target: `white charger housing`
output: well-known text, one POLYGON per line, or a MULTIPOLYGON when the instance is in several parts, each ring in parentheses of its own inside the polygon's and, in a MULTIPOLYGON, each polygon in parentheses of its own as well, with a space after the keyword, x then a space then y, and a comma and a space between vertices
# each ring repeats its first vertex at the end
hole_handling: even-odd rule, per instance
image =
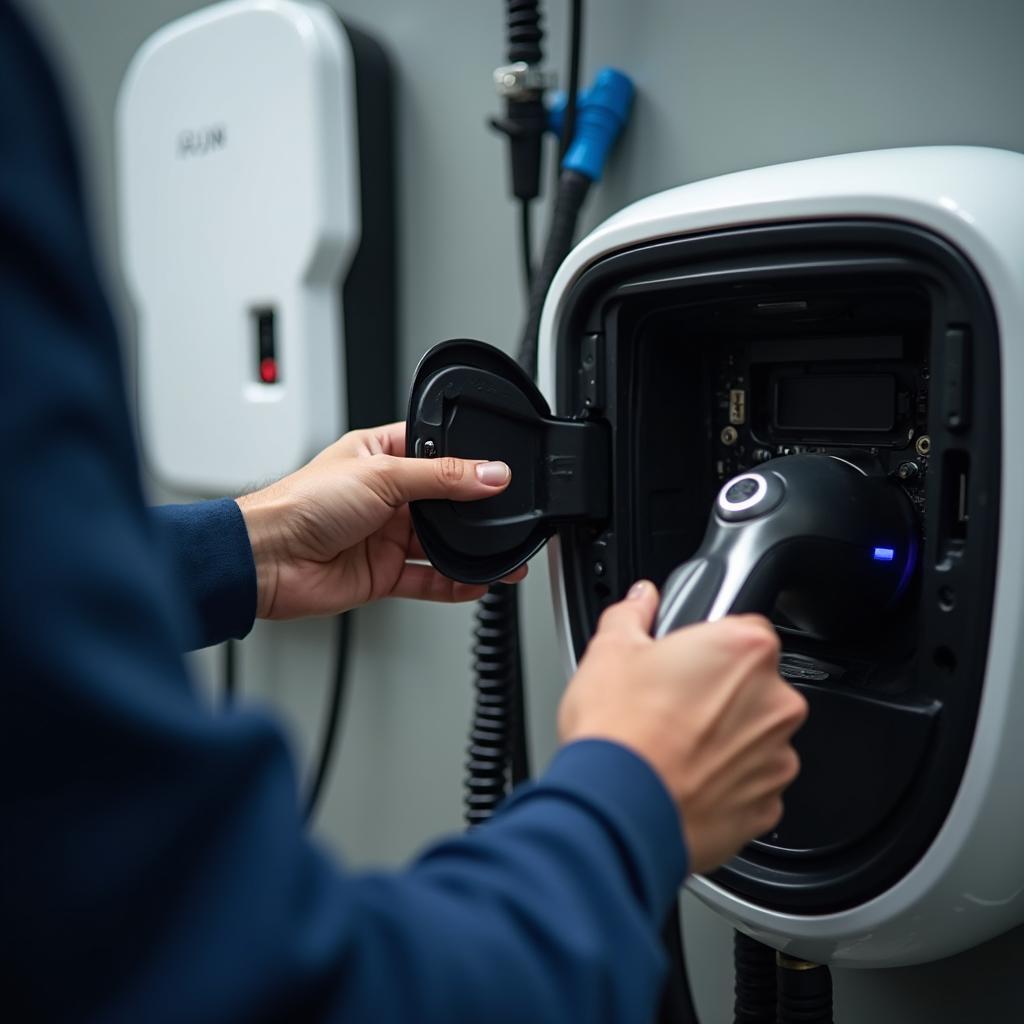
MULTIPOLYGON (((227 0, 171 23, 153 35, 134 57, 121 88, 117 123, 123 266, 138 315, 140 434, 149 466, 162 482, 175 490, 199 494, 238 491, 296 468, 350 425, 349 387, 376 392, 383 419, 392 411, 393 310, 376 309, 376 337, 345 337, 351 320, 338 293, 352 272, 367 224, 361 188, 361 143, 370 131, 379 139, 368 147, 389 157, 387 111, 357 110, 359 79, 353 35, 325 4, 292 0, 227 0), (347 349, 360 344, 377 350, 372 379, 350 380, 347 349)), ((394 277, 389 254, 377 240, 374 276, 394 277)), ((390 237, 390 212, 376 230, 390 237)), ((375 167, 374 176, 389 179, 390 168, 375 167)), ((378 82, 372 102, 388 99, 378 82)), ((377 280, 375 299, 392 285, 377 280)), ((374 70, 387 69, 378 50, 374 70)), ((383 198, 381 180, 373 181, 378 200, 383 198)))
MULTIPOLYGON (((740 172, 662 192, 628 206, 596 229, 567 256, 549 290, 540 328, 538 382, 555 414, 567 415, 568 388, 558 385, 573 332, 567 329, 587 293, 577 286, 589 271, 640 250, 670 253, 669 242, 758 228, 832 224, 839 236, 865 222, 907 232, 928 232, 966 260, 991 301, 999 373, 991 376, 974 409, 999 410, 1000 423, 975 451, 975 467, 987 458, 997 467, 999 527, 982 538, 995 546, 994 573, 982 581, 993 586, 989 615, 984 585, 965 595, 964 606, 986 610, 964 635, 971 640, 987 636, 987 655, 965 679, 980 694, 968 749, 948 806, 922 848, 875 894, 830 907, 782 908, 724 885, 720 876, 690 876, 686 886, 701 900, 740 929, 779 950, 817 962, 846 967, 901 966, 947 957, 1024 922, 1024 830, 1019 781, 1024 763, 1024 681, 1020 665, 1024 664, 1024 536, 1017 525, 1024 516, 1024 470, 1012 454, 1024 427, 1020 390, 1024 375, 1024 202, 1024 155, 974 147, 923 147, 841 155, 740 172)), ((564 537, 548 545, 556 622, 570 674, 577 664, 572 622, 581 591, 572 577, 564 537)), ((678 271, 667 254, 655 269, 653 255, 643 269, 651 281, 666 281, 678 271)), ((957 381, 952 356, 930 367, 951 388, 957 381)), ((922 676, 933 678, 948 670, 942 647, 922 676)), ((792 858, 792 887, 807 879, 803 860, 792 858)), ((980 337, 974 337, 976 384, 980 392, 980 337)), ((938 564, 937 573, 948 578, 957 568, 950 559, 938 564)), ((956 610, 946 602, 938 612, 951 622, 956 610)), ((809 245, 800 254, 808 262, 816 258, 809 245)), ((958 500, 968 501, 964 474, 958 500)), ((935 764, 923 778, 935 786, 935 764)), ((913 809, 905 805, 895 818, 906 819, 913 809)), ((975 516, 985 511, 974 493, 975 516)))

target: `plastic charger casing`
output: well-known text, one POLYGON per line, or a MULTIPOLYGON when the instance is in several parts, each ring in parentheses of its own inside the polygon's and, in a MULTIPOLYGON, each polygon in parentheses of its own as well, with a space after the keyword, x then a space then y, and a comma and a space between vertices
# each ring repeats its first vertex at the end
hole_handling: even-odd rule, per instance
MULTIPOLYGON (((601 260, 653 244, 742 228, 795 224, 877 222, 922 229, 953 246, 978 275, 992 304, 998 336, 1000 434, 991 444, 994 452, 1012 453, 1024 423, 1019 395, 1024 375, 1024 207, 1024 156, 1004 151, 965 147, 930 147, 837 156, 742 172, 670 190, 633 204, 605 222, 573 250, 555 277, 542 317, 539 357, 541 389, 556 416, 573 412, 559 406, 562 326, 572 314, 573 286, 601 260)), ((1024 621, 1024 541, 1015 526, 1024 515, 1024 468, 1009 454, 1001 459, 998 475, 998 557, 986 658, 975 730, 958 788, 943 822, 926 849, 898 880, 870 899, 831 913, 789 912, 762 906, 705 877, 691 877, 686 885, 697 897, 744 931, 781 950, 818 962, 857 967, 910 964, 944 957, 991 938, 1024 920, 1024 827, 1019 780, 1024 769, 1024 689, 1021 626, 1024 621)), ((576 667, 566 558, 556 538, 548 547, 556 620, 568 672, 576 667)))
POLYGON ((393 416, 393 277, 389 103, 384 56, 365 36, 347 28, 325 4, 276 0, 228 0, 182 18, 157 31, 139 50, 126 73, 117 110, 118 165, 123 261, 127 282, 137 312, 140 431, 148 465, 165 486, 191 493, 233 492, 293 470, 354 422, 393 416))

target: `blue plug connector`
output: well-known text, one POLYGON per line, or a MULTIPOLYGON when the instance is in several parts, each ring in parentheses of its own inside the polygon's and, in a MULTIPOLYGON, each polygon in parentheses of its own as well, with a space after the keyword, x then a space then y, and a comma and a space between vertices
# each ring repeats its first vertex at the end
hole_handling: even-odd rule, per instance
MULTIPOLYGON (((611 149, 628 120, 635 90, 632 80, 622 72, 612 68, 604 68, 597 74, 592 85, 578 94, 575 135, 562 162, 562 169, 575 171, 595 182, 600 179, 611 149)), ((560 94, 549 108, 549 128, 558 135, 562 130, 566 100, 564 94, 560 94)))

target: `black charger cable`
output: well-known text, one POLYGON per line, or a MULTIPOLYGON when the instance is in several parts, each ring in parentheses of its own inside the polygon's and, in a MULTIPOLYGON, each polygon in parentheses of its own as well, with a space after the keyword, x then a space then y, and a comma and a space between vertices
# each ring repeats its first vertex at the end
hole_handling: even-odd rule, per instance
MULTIPOLYGON (((580 82, 583 21, 583 0, 572 0, 568 31, 569 39, 567 61, 569 69, 561 131, 558 144, 558 156, 555 167, 556 210, 557 206, 557 193, 561 187, 563 171, 561 165, 575 135, 580 82)), ((523 254, 526 264, 528 302, 533 300, 533 275, 532 271, 533 249, 530 232, 523 233, 523 254)), ((551 235, 559 233, 556 225, 552 227, 551 235)), ((528 200, 524 205, 525 210, 529 208, 528 200)), ((530 376, 536 377, 535 367, 530 376)), ((571 249, 572 239, 571 235, 568 242, 571 249)), ((524 361, 520 351, 520 362, 524 361)))
POLYGON ((506 101, 504 116, 490 119, 491 127, 505 135, 508 141, 511 193, 520 204, 520 230, 525 284, 528 295, 533 283, 531 205, 540 193, 541 169, 547 118, 544 95, 549 79, 539 68, 543 58, 543 32, 539 0, 507 0, 506 26, 508 64, 495 70, 495 83, 506 101))
POLYGON ((523 713, 518 595, 515 586, 493 584, 475 609, 472 647, 474 683, 474 700, 465 768, 465 818, 468 826, 474 827, 488 820, 505 797, 510 783, 515 784, 517 772, 526 770, 525 733, 512 720, 523 713), (523 749, 518 748, 520 734, 523 738, 523 749))
POLYGON ((563 170, 559 177, 550 229, 540 264, 534 278, 534 285, 531 290, 526 322, 520 340, 518 362, 531 377, 536 378, 540 319, 549 288, 559 267, 572 247, 579 215, 592 183, 590 178, 574 170, 563 170))
POLYGON ((525 291, 527 296, 531 293, 533 285, 533 262, 532 217, 531 200, 520 200, 520 243, 525 291))
POLYGON ((575 137, 576 120, 580 75, 583 23, 582 0, 572 0, 569 27, 569 38, 568 61, 569 72, 566 93, 566 104, 559 148, 559 167, 575 137))
MULTIPOLYGON (((307 821, 312 820, 328 779, 336 748, 346 689, 347 667, 350 642, 350 611, 336 616, 336 647, 324 729, 310 775, 311 781, 304 803, 304 816, 307 821)), ((228 638, 223 647, 223 693, 226 704, 234 701, 238 691, 238 640, 228 638)))
POLYGON ((832 978, 829 967, 778 953, 776 958, 778 991, 777 1024, 833 1024, 832 978))
MULTIPOLYGON (((492 585, 477 607, 473 631, 474 705, 465 776, 465 809, 467 824, 474 827, 489 819, 511 788, 530 777, 522 656, 519 602, 517 588, 500 583, 492 585)), ((555 273, 572 246, 581 209, 591 186, 591 179, 572 170, 560 172, 551 225, 539 268, 534 273, 529 253, 524 251, 524 261, 531 284, 526 320, 519 346, 518 362, 532 379, 536 377, 538 333, 542 308, 555 273)), ((578 51, 580 32, 571 32, 578 51)), ((575 94, 577 83, 571 83, 571 93, 575 94)))
MULTIPOLYGON (((475 699, 466 765, 465 810, 467 824, 472 827, 487 821, 507 795, 508 789, 529 777, 529 768, 518 596, 515 588, 500 583, 492 585, 476 609, 473 637, 475 699)), ((582 0, 572 0, 569 35, 569 79, 559 152, 555 202, 548 236, 538 270, 533 268, 530 204, 540 192, 540 136, 525 127, 535 128, 537 122, 515 114, 511 99, 506 119, 492 121, 492 126, 509 136, 513 194, 520 202, 523 269, 529 297, 527 315, 519 346, 518 361, 531 379, 536 379, 540 320, 546 297, 557 270, 572 247, 581 210, 593 180, 577 171, 560 168, 575 135, 582 41, 582 0)), ((670 966, 658 1012, 658 1024, 698 1024, 686 970, 679 906, 674 904, 662 931, 670 966)), ((542 59, 539 5, 533 0, 509 0, 510 59, 542 59)), ((496 71, 496 78, 507 72, 510 84, 516 79, 511 67, 496 71)))
MULTIPOLYGON (((465 775, 466 824, 477 826, 492 815, 512 787, 530 777, 518 595, 516 587, 497 582, 477 604, 473 634, 474 704, 465 775)), ((574 171, 561 172, 552 225, 539 269, 534 275, 527 318, 519 348, 519 363, 533 379, 537 368, 537 340, 542 306, 555 273, 571 247, 579 213, 591 185, 590 179, 574 171)))
MULTIPOLYGON (((471 828, 489 819, 512 786, 529 777, 519 607, 515 587, 493 584, 476 608, 473 638, 475 700, 466 765, 466 819, 471 828)), ((520 340, 518 362, 531 378, 536 379, 540 319, 550 284, 572 245, 580 212, 593 181, 585 175, 560 166, 575 136, 583 28, 582 0, 572 0, 569 30, 569 77, 560 143, 552 221, 539 269, 533 269, 531 203, 539 195, 541 134, 536 116, 538 97, 521 95, 526 104, 509 99, 505 118, 492 120, 492 126, 508 135, 510 145, 512 192, 520 203, 523 272, 529 298, 526 321, 520 340)), ((736 935, 736 1024, 757 1024, 775 1019, 774 951, 755 942, 769 956, 770 984, 763 979, 763 958, 738 931, 736 935), (770 1006, 766 1012, 762 998, 768 990, 770 1006)), ((679 902, 675 903, 661 931, 670 965, 658 1012, 658 1024, 698 1024, 685 962, 679 902)), ((542 57, 539 3, 534 0, 508 0, 509 60, 539 63, 542 57)), ((529 80, 527 69, 511 65, 495 73, 520 87, 529 80)), ((543 76, 533 79, 543 93, 543 76)))
MULTIPOLYGON (((499 583, 491 585, 475 609, 472 646, 474 699, 465 767, 464 792, 466 825, 474 827, 489 819, 512 787, 529 777, 518 594, 514 587, 499 583)), ((506 0, 507 66, 497 69, 494 81, 506 101, 505 115, 489 122, 508 139, 511 193, 519 203, 521 256, 524 282, 530 305, 539 283, 533 267, 532 202, 539 196, 544 135, 547 125, 547 113, 543 99, 548 80, 539 67, 543 59, 543 31, 539 0, 506 0)))
POLYGON ((350 618, 353 612, 345 612, 335 616, 336 644, 333 676, 330 687, 328 707, 318 755, 313 762, 315 766, 311 776, 312 780, 307 794, 305 806, 305 819, 312 820, 328 779, 335 751, 346 690, 347 667, 351 638, 350 618))
POLYGON ((229 703, 235 699, 237 684, 237 640, 230 638, 224 642, 223 651, 223 694, 225 702, 229 703))
POLYGON ((734 1008, 734 1024, 776 1024, 777 985, 776 970, 776 950, 736 930, 734 934, 735 997, 734 1008))

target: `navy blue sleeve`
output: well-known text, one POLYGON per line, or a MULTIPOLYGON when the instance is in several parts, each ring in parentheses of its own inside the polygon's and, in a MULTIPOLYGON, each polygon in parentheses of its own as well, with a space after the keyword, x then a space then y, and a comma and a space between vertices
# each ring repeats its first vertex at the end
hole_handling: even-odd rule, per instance
POLYGON ((257 597, 255 566, 245 522, 237 503, 232 498, 193 503, 158 506, 150 510, 165 550, 176 569, 196 624, 188 649, 203 647, 232 638, 241 639, 251 630, 255 615, 257 597))
POLYGON ((489 826, 437 845, 402 872, 345 874, 305 834, 292 761, 277 724, 244 707, 214 714, 197 698, 179 653, 194 637, 192 604, 160 546, 158 532, 142 501, 114 329, 93 266, 72 149, 57 92, 37 47, 6 0, 0 4, 0 346, 0 423, 5 473, 0 513, 0 805, 5 810, 0 837, 0 956, 5 1020, 149 1024, 282 1021, 477 1024, 650 1021, 664 967, 656 934, 686 867, 674 806, 646 762, 612 743, 586 742, 564 749, 542 780, 518 793, 489 826))

